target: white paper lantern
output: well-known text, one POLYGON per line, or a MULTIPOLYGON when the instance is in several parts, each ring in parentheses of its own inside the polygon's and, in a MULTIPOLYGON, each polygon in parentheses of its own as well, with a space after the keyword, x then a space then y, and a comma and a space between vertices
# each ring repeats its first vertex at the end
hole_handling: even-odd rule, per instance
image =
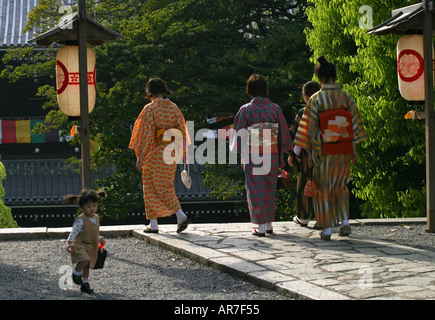
MULTIPOLYGON (((80 92, 79 69, 78 46, 66 45, 58 51, 56 59, 56 73, 57 95, 58 104, 62 112, 69 116, 74 117, 80 116, 80 92)), ((93 109, 95 104, 96 94, 96 61, 95 54, 91 48, 87 47, 87 68, 88 90, 88 106, 89 114, 93 109)))
MULTIPOLYGON (((397 54, 398 74, 399 90, 403 98, 409 101, 424 101, 425 99, 424 55, 423 46, 423 35, 405 35, 400 38, 397 44, 397 54)), ((433 47, 432 49, 432 60, 433 58, 433 47)))

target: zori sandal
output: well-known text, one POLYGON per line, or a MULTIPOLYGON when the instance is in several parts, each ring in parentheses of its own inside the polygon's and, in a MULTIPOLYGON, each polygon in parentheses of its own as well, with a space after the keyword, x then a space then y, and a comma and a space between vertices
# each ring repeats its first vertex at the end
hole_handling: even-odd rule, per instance
POLYGON ((180 233, 183 231, 187 229, 188 225, 187 217, 185 221, 185 222, 182 223, 177 225, 177 231, 175 232, 180 233))
POLYGON ((340 237, 349 236, 351 233, 351 227, 349 226, 345 226, 341 228, 340 227, 339 235, 340 237))
POLYGON ((257 230, 259 229, 253 229, 252 231, 252 235, 260 237, 265 237, 265 233, 262 233, 257 230))
POLYGON ((158 233, 158 229, 152 229, 148 226, 147 225, 143 231, 145 233, 158 233))
POLYGON ((307 227, 308 225, 308 223, 304 222, 303 222, 296 216, 294 216, 293 219, 294 222, 302 227, 307 227))
POLYGON ((331 240, 331 235, 327 235, 322 232, 320 232, 320 236, 321 240, 327 241, 331 240))

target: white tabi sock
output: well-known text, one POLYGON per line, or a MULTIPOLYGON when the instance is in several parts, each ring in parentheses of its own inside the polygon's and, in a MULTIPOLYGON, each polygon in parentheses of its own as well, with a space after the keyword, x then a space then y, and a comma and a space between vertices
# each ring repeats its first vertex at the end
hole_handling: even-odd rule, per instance
POLYGON ((149 227, 153 230, 158 230, 158 224, 157 219, 150 219, 150 223, 149 227))
POLYGON ((323 231, 322 231, 324 235, 332 235, 332 228, 324 228, 323 231))
POLYGON ((259 233, 265 233, 266 231, 266 229, 265 224, 259 224, 258 227, 258 229, 257 229, 259 233))
POLYGON ((342 221, 341 226, 342 227, 349 226, 349 220, 346 219, 342 221))
POLYGON ((83 271, 80 272, 78 271, 74 268, 72 272, 75 276, 81 276, 83 273, 83 271))
POLYGON ((265 229, 268 230, 272 230, 272 222, 267 223, 265 225, 265 229))
POLYGON ((181 209, 176 212, 177 222, 177 224, 181 224, 185 222, 187 218, 186 214, 185 214, 181 209))

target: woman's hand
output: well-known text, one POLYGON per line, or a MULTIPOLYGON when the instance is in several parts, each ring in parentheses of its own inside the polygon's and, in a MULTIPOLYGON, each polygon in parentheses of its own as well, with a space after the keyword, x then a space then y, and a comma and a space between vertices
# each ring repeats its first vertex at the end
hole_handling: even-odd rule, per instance
POLYGON ((353 143, 353 152, 351 160, 352 165, 353 164, 355 164, 357 160, 359 157, 359 156, 356 149, 356 143, 353 143))
POLYGON ((293 166, 293 156, 290 154, 287 161, 290 166, 293 166))
POLYGON ((138 171, 142 171, 143 169, 142 165, 143 159, 143 154, 140 154, 138 158, 137 157, 136 167, 138 171))
POLYGON ((308 153, 308 157, 307 162, 309 168, 312 168, 313 167, 312 152, 310 151, 306 152, 308 153))

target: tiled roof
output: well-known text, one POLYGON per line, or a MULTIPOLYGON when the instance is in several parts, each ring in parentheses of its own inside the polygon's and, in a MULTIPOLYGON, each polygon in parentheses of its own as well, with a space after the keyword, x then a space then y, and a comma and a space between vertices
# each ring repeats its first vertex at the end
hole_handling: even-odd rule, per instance
POLYGON ((190 189, 187 189, 184 185, 181 179, 181 173, 184 168, 181 164, 177 165, 177 170, 176 172, 174 184, 177 196, 181 202, 208 200, 211 200, 210 195, 211 189, 204 185, 202 174, 201 175, 203 165, 195 164, 189 164, 190 170, 190 174, 192 181, 192 185, 190 189))
MULTIPOLYGON (((68 194, 79 194, 81 190, 81 177, 80 173, 75 173, 73 168, 65 168, 64 160, 46 160, 39 159, 35 160, 3 160, 7 175, 6 179, 3 183, 5 190, 5 194, 4 201, 6 205, 11 206, 60 205, 62 197, 68 194)), ((177 165, 177 171, 174 183, 177 195, 181 202, 186 202, 206 200, 210 200, 210 189, 204 185, 201 173, 201 166, 197 164, 193 164, 189 167, 192 180, 192 185, 191 189, 187 189, 181 181, 180 174, 183 169, 182 165, 177 165)), ((92 173, 92 181, 113 174, 114 169, 109 168, 100 170, 92 173)))
POLYGON ((22 31, 24 28, 28 13, 31 10, 38 4, 38 0, 0 0, 0 48, 5 47, 11 47, 26 46, 28 45, 27 41, 33 37, 32 32, 27 32, 23 34, 22 31))

